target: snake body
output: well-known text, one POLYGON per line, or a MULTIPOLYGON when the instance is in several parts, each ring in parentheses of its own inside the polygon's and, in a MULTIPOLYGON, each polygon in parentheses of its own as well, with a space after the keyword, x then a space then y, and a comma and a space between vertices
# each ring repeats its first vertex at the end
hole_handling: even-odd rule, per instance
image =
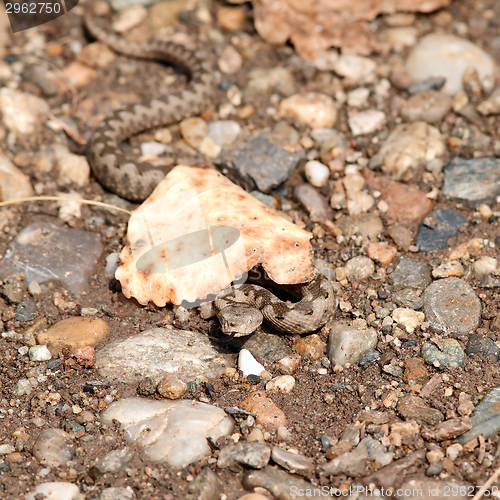
POLYGON ((202 53, 193 51, 184 46, 172 42, 154 41, 140 43, 128 41, 108 31, 97 18, 85 17, 85 25, 92 36, 105 43, 115 51, 122 54, 138 58, 160 60, 171 64, 185 71, 190 77, 187 87, 180 92, 172 94, 162 100, 153 99, 143 103, 129 105, 111 113, 97 126, 87 146, 87 154, 92 171, 103 186, 121 197, 134 202, 141 202, 145 200, 172 167, 163 168, 147 163, 129 159, 119 150, 120 143, 138 133, 150 128, 177 122, 187 117, 198 114, 206 107, 214 90, 213 69, 202 53))
POLYGON ((215 306, 218 311, 218 317, 224 333, 237 337, 250 334, 261 324, 264 318, 273 327, 282 332, 298 334, 310 332, 322 327, 330 317, 336 307, 337 302, 331 282, 320 273, 317 277, 300 289, 301 298, 299 302, 291 304, 282 301, 269 291, 257 285, 247 284, 243 285, 232 293, 215 301, 215 306))
MULTIPOLYGON (((105 188, 121 197, 134 202, 141 202, 146 199, 171 168, 164 168, 127 158, 120 150, 120 143, 137 133, 158 126, 177 122, 187 117, 198 114, 205 108, 214 92, 213 70, 202 53, 193 51, 181 45, 172 42, 154 41, 140 43, 128 41, 108 31, 97 18, 85 17, 86 28, 93 37, 105 43, 116 52, 133 57, 165 61, 184 70, 190 77, 187 87, 179 93, 175 93, 162 100, 154 99, 144 103, 130 105, 109 114, 95 129, 87 146, 87 154, 93 174, 105 188)), ((215 304, 224 332, 236 336, 247 335, 255 330, 264 319, 277 330, 297 334, 313 331, 324 325, 336 306, 336 300, 331 283, 320 275, 301 288, 302 298, 298 303, 290 304, 283 302, 266 289, 246 283, 231 295, 216 300, 215 304)))

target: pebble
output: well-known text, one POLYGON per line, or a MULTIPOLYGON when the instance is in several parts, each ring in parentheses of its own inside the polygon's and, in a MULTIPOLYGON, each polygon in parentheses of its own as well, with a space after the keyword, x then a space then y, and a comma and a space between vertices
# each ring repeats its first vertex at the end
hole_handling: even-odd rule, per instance
POLYGON ((280 427, 286 427, 286 418, 284 412, 276 406, 274 402, 269 398, 266 395, 265 391, 254 391, 241 403, 241 407, 245 410, 256 415, 256 424, 268 429, 277 429, 280 427))
POLYGON ((284 67, 276 67, 271 69, 266 69, 256 68, 251 70, 248 74, 249 80, 246 93, 250 94, 249 97, 253 95, 267 92, 274 89, 284 95, 289 95, 293 94, 295 87, 295 80, 291 70, 284 67))
POLYGON ((197 117, 183 119, 179 124, 180 131, 182 136, 186 142, 188 144, 195 149, 199 148, 203 140, 207 136, 208 130, 208 126, 206 121, 201 118, 197 117))
POLYGON ((28 379, 19 379, 14 385, 12 389, 12 393, 13 395, 18 396, 28 395, 32 392, 33 388, 33 387, 28 379))
POLYGON ((194 480, 189 483, 186 496, 185 495, 184 500, 217 500, 223 496, 224 486, 217 474, 208 467, 204 467, 202 471, 198 474, 194 480))
POLYGON ((393 224, 386 230, 386 234, 392 239, 397 246, 405 251, 408 251, 413 242, 413 236, 410 230, 407 228, 398 224, 393 224))
POLYGON ((272 450, 271 457, 274 462, 284 468, 295 473, 306 472, 313 470, 314 466, 314 461, 310 458, 304 456, 304 455, 285 450, 275 445, 272 450))
POLYGON ((412 394, 407 394, 398 400, 396 408, 400 416, 406 420, 413 420, 422 425, 436 425, 444 420, 443 414, 438 410, 429 406, 423 398, 412 394))
POLYGON ((396 308, 392 313, 392 317, 396 323, 403 325, 408 333, 413 333, 416 328, 425 321, 425 317, 424 313, 420 312, 407 308, 396 308))
POLYGON ((447 249, 447 245, 448 239, 458 234, 461 229, 467 224, 467 219, 454 210, 448 209, 440 209, 434 211, 426 216, 422 221, 419 227, 419 230, 415 239, 415 243, 418 247, 420 251, 426 252, 435 249, 447 249))
POLYGON ((432 77, 438 76, 446 78, 446 82, 442 90, 452 95, 462 89, 462 78, 465 70, 471 67, 475 68, 481 78, 492 76, 495 70, 495 63, 489 55, 477 46, 467 40, 448 34, 432 33, 421 38, 411 51, 406 61, 406 70, 411 77, 417 81, 432 77))
POLYGON ((450 277, 435 282, 428 286, 422 295, 426 320, 429 322, 431 330, 438 333, 457 333, 463 335, 473 333, 479 325, 481 314, 481 302, 472 287, 464 281, 456 277, 450 277))
POLYGON ((324 344, 320 336, 316 334, 312 334, 301 338, 296 342, 295 347, 296 352, 302 357, 304 358, 308 356, 313 360, 319 359, 323 356, 324 352, 324 344))
POLYGON ((44 332, 37 335, 37 341, 41 344, 46 344, 53 355, 57 355, 64 350, 73 355, 78 349, 95 345, 102 341, 109 334, 109 324, 104 320, 99 318, 91 319, 87 319, 83 317, 72 317, 60 321, 56 323, 44 332))
POLYGON ((76 448, 69 434, 59 429, 50 428, 41 432, 35 442, 33 449, 33 457, 41 464, 50 467, 55 467, 66 466, 68 461, 72 460, 76 452, 76 448))
POLYGON ((36 345, 29 348, 28 354, 30 361, 37 362, 49 361, 52 357, 51 353, 46 345, 36 345))
POLYGON ((221 146, 231 146, 238 137, 241 131, 241 127, 238 122, 230 120, 218 120, 220 121, 209 122, 208 127, 207 136, 209 137, 221 146))
POLYGON ((29 177, 19 170, 7 157, 0 153, 0 201, 6 201, 33 196, 34 192, 30 182, 29 177))
POLYGON ((31 94, 21 92, 5 86, 0 89, 0 108, 3 122, 10 131, 19 136, 27 136, 36 134, 40 131, 50 112, 48 104, 42 99, 31 94))
POLYGON ((248 141, 239 143, 231 147, 225 147, 216 161, 217 166, 230 178, 244 184, 245 189, 250 192, 256 189, 264 193, 268 193, 287 179, 291 173, 305 155, 305 151, 290 152, 287 143, 267 131, 248 141))
POLYGON ((415 310, 420 310, 423 306, 423 302, 421 298, 411 289, 407 288, 407 289, 398 290, 392 294, 391 298, 394 303, 400 307, 404 307, 409 308, 415 310))
POLYGON ((32 492, 26 495, 25 500, 35 500, 42 498, 45 500, 84 500, 84 495, 80 493, 79 487, 75 484, 67 482, 50 482, 46 483, 38 484, 32 492))
POLYGON ((129 486, 125 487, 112 487, 106 488, 99 492, 95 498, 95 500, 136 500, 136 496, 133 489, 129 486))
POLYGON ((142 398, 133 397, 113 402, 101 415, 101 421, 104 425, 113 426, 114 419, 119 422, 128 442, 133 443, 142 450, 147 460, 158 463, 166 463, 179 469, 212 453, 207 441, 207 435, 215 442, 220 437, 229 435, 233 431, 234 422, 222 409, 202 403, 194 403, 189 400, 165 401, 158 401, 142 398), (145 425, 150 430, 144 435, 145 425))
POLYGON ((412 95, 402 107, 400 111, 401 116, 405 121, 412 122, 416 122, 420 121, 428 123, 435 123, 440 124, 451 108, 452 100, 450 96, 444 92, 440 92, 435 90, 426 90, 412 95))
POLYGON ((120 471, 125 469, 132 460, 134 456, 135 452, 127 447, 113 450, 96 460, 95 464, 91 468, 89 472, 91 476, 97 477, 106 473, 116 474, 120 471))
POLYGON ((432 274, 433 278, 446 278, 456 276, 454 277, 459 277, 463 276, 465 271, 463 265, 458 261, 451 261, 440 265, 440 266, 432 270, 432 274))
MULTIPOLYGON (((397 289, 410 288, 421 290, 426 289, 432 280, 430 267, 423 263, 409 259, 409 258, 401 256, 399 258, 399 262, 390 277, 397 289)), ((426 313, 425 312, 427 318, 427 311, 426 313)))
POLYGON ((156 389, 159 394, 167 398, 172 400, 181 398, 188 390, 188 385, 183 381, 178 378, 173 374, 167 373, 159 383, 156 389))
POLYGON ((42 222, 30 224, 20 231, 10 243, 0 264, 0 279, 4 279, 14 272, 24 272, 26 284, 36 280, 40 284, 50 281, 59 281, 68 291, 78 296, 88 288, 90 278, 103 250, 99 235, 85 231, 60 227, 47 223, 42 222))
MULTIPOLYGON (((295 491, 304 493, 308 490, 319 497, 321 494, 321 487, 315 487, 309 482, 297 476, 284 471, 277 467, 272 467, 268 466, 263 469, 251 471, 244 475, 242 481, 243 487, 247 490, 258 490, 262 488, 270 492, 273 498, 281 499, 285 500, 292 499, 291 492, 295 491)), ((259 498, 247 498, 244 500, 262 500, 259 498)), ((239 500, 243 500, 248 495, 246 495, 239 500)), ((264 498, 268 500, 268 496, 264 498)))
POLYGON ((373 261, 368 257, 364 256, 359 256, 351 258, 346 262, 345 268, 347 272, 347 276, 351 276, 357 279, 365 279, 371 276, 375 271, 375 265, 373 261))
POLYGON ((443 470, 443 466, 442 462, 438 461, 434 461, 433 463, 432 461, 426 470, 425 473, 426 476, 430 477, 439 475, 443 470))
POLYGON ((374 133, 382 127, 386 120, 386 116, 384 112, 374 109, 371 109, 358 112, 351 113, 348 118, 348 123, 352 133, 356 136, 374 133))
POLYGON ((497 269, 498 263, 497 259, 492 257, 484 256, 479 259, 472 264, 475 274, 480 278, 484 276, 493 273, 497 269))
POLYGON ((415 175, 423 171, 426 164, 433 160, 442 158, 446 153, 446 147, 443 136, 437 128, 421 121, 408 124, 404 123, 396 126, 382 146, 377 157, 382 164, 382 170, 389 175, 395 180, 408 181, 414 178, 415 175))
POLYGON ((244 348, 249 350, 252 354, 267 363, 273 363, 291 355, 292 351, 284 339, 280 336, 263 332, 257 332, 245 341, 244 348))
POLYGON ((17 306, 15 312, 15 319, 18 321, 30 321, 35 319, 38 315, 38 309, 35 302, 29 297, 25 297, 17 306))
POLYGON ((373 260, 379 262, 385 266, 389 265, 397 254, 397 249, 385 243, 370 243, 365 249, 368 257, 373 260))
POLYGON ((300 364, 301 360, 301 355, 290 355, 284 357, 277 362, 276 365, 280 373, 287 375, 291 375, 295 373, 300 364))
POLYGON ((332 98, 324 94, 315 92, 311 92, 304 94, 295 94, 281 101, 279 109, 280 116, 284 118, 291 118, 304 123, 313 128, 320 127, 331 127, 335 124, 337 117, 337 110, 334 102, 332 98))
POLYGON ((389 208, 384 212, 384 218, 391 223, 395 222, 401 225, 409 225, 413 222, 420 219, 431 211, 433 206, 432 202, 423 191, 414 186, 404 184, 400 182, 394 181, 386 177, 377 176, 370 170, 364 169, 363 174, 367 183, 372 190, 378 190, 382 193, 378 200, 386 202, 389 208))
POLYGON ((359 108, 364 106, 367 104, 370 93, 369 89, 365 87, 359 87, 349 92, 347 96, 347 104, 352 107, 359 108))
POLYGON ((218 157, 222 150, 222 147, 212 139, 207 136, 202 141, 198 149, 200 153, 209 158, 214 159, 218 157))
POLYGON ((344 216, 336 221, 337 226, 342 230, 342 234, 347 238, 352 238, 356 236, 360 236, 363 238, 371 240, 377 239, 385 226, 379 216, 374 213, 369 213, 367 214, 363 214, 352 216, 344 216))
POLYGON ((481 334, 474 334, 469 337, 465 352, 468 356, 472 356, 476 354, 481 354, 485 357, 493 356, 496 361, 500 360, 500 349, 492 339, 481 334))
POLYGON ((158 156, 171 150, 170 146, 167 144, 163 144, 159 142, 151 141, 141 143, 140 147, 141 155, 146 156, 158 156))
POLYGON ((360 366, 366 366, 372 363, 378 359, 380 358, 380 353, 378 350, 374 349, 369 349, 365 351, 360 355, 359 362, 358 362, 360 366))
POLYGON ((325 198, 312 186, 308 184, 299 184, 293 188, 293 198, 300 203, 309 214, 311 220, 320 222, 331 221, 333 218, 333 211, 325 198))
POLYGON ((18 304, 22 302, 24 295, 23 285, 24 275, 21 273, 17 273, 9 276, 5 278, 3 283, 2 290, 2 296, 11 304, 18 304))
POLYGON ((257 362, 249 350, 243 349, 239 352, 238 361, 238 367, 242 372, 245 377, 252 375, 260 376, 265 369, 263 365, 257 362))
POLYGON ((438 441, 442 441, 455 438, 472 428, 472 424, 471 419, 467 416, 456 418, 441 422, 432 428, 427 428, 422 430, 422 437, 427 440, 438 441))
POLYGON ((477 109, 481 114, 486 116, 500 114, 500 90, 496 89, 488 98, 480 103, 477 107, 477 109))
POLYGON ((463 365, 465 357, 464 351, 460 344, 454 339, 445 338, 438 341, 436 338, 433 342, 424 342, 421 347, 420 354, 426 363, 437 368, 442 368, 446 367, 451 368, 456 368, 463 365))
POLYGON ((417 39, 418 31, 415 27, 411 26, 400 27, 390 28, 385 30, 381 33, 381 37, 384 42, 388 43, 391 48, 396 52, 400 52, 406 48, 415 45, 417 39))
POLYGON ((246 9, 242 6, 220 6, 217 11, 217 23, 220 28, 233 32, 241 30, 244 28, 247 18, 247 13, 246 9))
POLYGON ((444 195, 453 198, 457 198, 466 201, 470 206, 475 207, 483 203, 491 204, 500 193, 500 159, 494 158, 480 158, 468 159, 457 157, 452 160, 444 169, 444 182, 442 190, 444 195))
MULTIPOLYGON (((364 191, 366 187, 365 180, 362 175, 356 172, 357 173, 349 173, 344 176, 343 183, 347 199, 347 207, 350 215, 357 215, 363 213, 368 212, 374 204, 374 199, 371 195, 364 191)), ((333 195, 331 201, 332 207, 335 204, 333 195)))
POLYGON ((407 383, 412 384, 423 384, 429 380, 430 376, 423 359, 419 357, 414 357, 406 360, 405 364, 405 368, 403 376, 403 380, 407 383))
POLYGON ((233 74, 238 72, 241 68, 243 63, 243 59, 239 52, 232 46, 228 44, 223 50, 218 60, 218 66, 221 72, 225 74, 233 74))
POLYGON ((378 341, 376 329, 370 327, 356 326, 350 326, 337 322, 332 328, 329 335, 327 347, 327 357, 333 365, 338 365, 343 366, 347 363, 354 364, 360 360, 362 354, 369 349, 374 349, 378 341))
POLYGON ((208 337, 202 336, 198 333, 182 330, 155 328, 134 336, 112 342, 96 352, 96 367, 100 375, 107 380, 137 383, 147 376, 159 383, 166 373, 170 373, 187 383, 193 380, 198 376, 204 375, 210 378, 222 375, 230 362, 214 348, 208 337))
POLYGON ((246 442, 240 441, 225 447, 220 450, 217 465, 220 468, 228 468, 233 466, 239 464, 256 469, 263 469, 268 463, 271 456, 271 451, 269 447, 259 442, 246 442))
POLYGON ((293 376, 289 375, 281 375, 270 380, 266 385, 266 391, 274 391, 282 393, 287 394, 291 393, 295 386, 295 380, 293 376))
POLYGON ((330 174, 330 170, 327 166, 320 162, 316 160, 312 160, 305 163, 305 175, 309 183, 318 188, 325 186, 328 181, 330 174))
POLYGON ((375 61, 369 58, 353 54, 342 54, 335 63, 333 69, 338 75, 347 79, 356 84, 372 83, 375 78, 375 74, 377 65, 375 61))

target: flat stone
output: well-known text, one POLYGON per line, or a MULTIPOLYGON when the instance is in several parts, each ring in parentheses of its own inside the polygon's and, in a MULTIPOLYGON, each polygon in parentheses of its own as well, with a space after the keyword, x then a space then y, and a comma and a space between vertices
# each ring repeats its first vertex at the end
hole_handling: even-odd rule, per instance
POLYGON ((397 305, 401 307, 405 307, 417 310, 421 309, 423 306, 423 300, 416 294, 414 290, 408 288, 396 291, 391 296, 391 300, 397 305))
POLYGON ((114 421, 118 421, 121 425, 125 438, 129 443, 133 443, 142 450, 146 459, 156 463, 167 463, 173 467, 181 468, 212 453, 207 441, 207 436, 214 441, 231 433, 234 427, 234 422, 222 409, 199 402, 193 404, 191 400, 161 401, 133 397, 113 402, 101 415, 101 423, 112 427, 114 421), (149 432, 143 433, 146 428, 149 432))
POLYGON ((406 420, 415 420, 418 424, 436 425, 444 420, 443 414, 438 410, 430 407, 423 398, 415 395, 405 395, 399 399, 396 409, 400 416, 406 420))
POLYGON ((458 342, 454 339, 444 338, 446 339, 436 339, 432 342, 423 342, 420 353, 426 363, 437 368, 442 368, 446 367, 451 368, 456 368, 463 365, 465 356, 464 351, 458 342))
POLYGON ((446 78, 446 83, 442 90, 452 95, 462 89, 462 77, 466 69, 472 67, 477 70, 480 78, 492 76, 495 70, 495 63, 490 56, 476 45, 465 39, 450 34, 432 33, 421 38, 408 56, 405 66, 409 75, 416 81, 438 76, 446 78))
POLYGON ((358 362, 360 366, 366 366, 372 363, 378 359, 380 358, 380 353, 378 350, 374 349, 369 349, 365 351, 361 354, 361 355, 358 362))
POLYGON ((50 281, 58 282, 73 294, 79 295, 88 288, 90 278, 103 250, 99 235, 85 231, 65 228, 42 222, 43 223, 33 223, 21 230, 9 245, 0 264, 0 279, 4 279, 13 273, 24 272, 26 285, 35 280, 40 284, 50 281))
POLYGON ((401 109, 400 113, 404 120, 413 122, 416 121, 421 121, 429 123, 441 123, 445 116, 451 110, 452 101, 451 97, 444 92, 440 92, 435 90, 425 90, 411 96, 401 109))
POLYGON ((18 321, 31 321, 35 319, 38 315, 38 309, 34 300, 29 297, 26 297, 20 302, 16 308, 15 313, 15 319, 18 321))
POLYGON ((367 256, 371 259, 380 263, 386 266, 392 262, 397 253, 397 249, 385 243, 370 243, 365 249, 367 256))
POLYGON ((37 335, 37 339, 38 343, 47 345, 52 354, 56 355, 65 350, 71 355, 81 348, 95 345, 103 340, 109 332, 109 324, 104 320, 99 318, 89 319, 82 317, 72 317, 60 321, 56 323, 44 332, 37 335))
POLYGON ((419 357, 414 357, 406 360, 405 364, 405 368, 403 376, 403 380, 407 383, 412 383, 423 384, 429 380, 430 376, 423 359, 419 357))
POLYGON ((426 319, 430 324, 430 328, 437 333, 456 333, 464 335, 472 333, 479 327, 482 306, 480 300, 471 286, 459 278, 451 277, 436 281, 427 287, 422 296, 424 303, 424 310, 426 319))
POLYGON ((145 377, 149 377, 159 383, 166 373, 170 373, 187 383, 202 374, 210 378, 222 375, 230 362, 214 348, 208 337, 198 333, 182 330, 155 328, 138 335, 110 343, 96 353, 96 367, 100 375, 107 380, 119 381, 129 383, 136 383, 145 377))
POLYGON ((24 295, 24 285, 23 287, 24 275, 21 273, 17 273, 11 275, 4 279, 2 290, 2 296, 11 304, 19 304, 22 302, 24 295))
POLYGON ((394 242, 397 246, 405 251, 408 251, 413 242, 413 235, 409 229, 401 225, 397 224, 393 224, 388 228, 386 229, 386 233, 394 242))
POLYGON ((497 362, 500 358, 500 349, 492 339, 481 334, 472 334, 469 338, 465 352, 469 356, 473 356, 476 354, 481 354, 485 357, 493 357, 497 362))
POLYGON ((284 339, 280 336, 263 332, 256 332, 243 344, 244 348, 248 350, 256 357, 268 363, 273 363, 280 360, 285 357, 291 355, 292 351, 284 339))
POLYGON ((134 451, 127 448, 122 448, 120 449, 113 450, 96 460, 95 464, 91 468, 89 471, 90 475, 95 478, 106 473, 115 474, 122 470, 124 470, 134 457, 134 451))
POLYGON ((290 471, 296 472, 304 472, 309 471, 314 469, 314 463, 312 459, 304 456, 304 455, 288 451, 276 446, 274 446, 272 450, 271 459, 277 464, 290 471))
POLYGON ((301 184, 294 187, 293 192, 293 198, 300 203, 309 214, 311 220, 321 222, 330 221, 333 219, 334 213, 327 201, 314 187, 308 184, 301 184))
POLYGON ((438 424, 433 428, 424 429, 422 432, 423 439, 442 441, 455 438, 458 436, 471 429, 472 425, 471 419, 467 416, 456 418, 445 421, 438 424))
POLYGON ((482 203, 491 204, 500 193, 500 159, 494 158, 483 158, 467 159, 458 157, 453 159, 444 169, 444 175, 443 194, 448 197, 461 199, 465 201, 472 207, 476 207, 482 203))
POLYGON ((271 456, 271 451, 269 447, 259 442, 241 442, 231 444, 225 447, 220 451, 217 463, 218 468, 228 468, 238 464, 250 467, 256 469, 263 469, 268 463, 271 456))
POLYGON ((418 233, 416 237, 415 242, 420 251, 426 252, 436 249, 446 249, 448 245, 448 239, 458 234, 461 229, 467 224, 467 220, 456 211, 448 209, 439 209, 425 216, 420 225, 418 233))
POLYGON ((296 152, 287 152, 285 142, 269 133, 263 133, 248 141, 224 148, 217 160, 216 164, 222 173, 238 184, 242 185, 248 192, 257 189, 262 192, 268 193, 288 178, 290 174, 296 167, 305 154, 303 150, 296 152))
MULTIPOLYGON (((399 257, 399 262, 390 277, 397 289, 407 288, 411 288, 423 290, 431 283, 431 271, 429 266, 420 262, 409 259, 404 256, 399 257)), ((426 313, 425 312, 427 318, 427 311, 426 313)))
POLYGON ((339 364, 343 366, 347 363, 353 364, 358 362, 365 351, 376 347, 378 340, 376 329, 370 327, 354 326, 349 326, 338 322, 331 328, 327 346, 327 356, 333 365, 339 364))
POLYGON ((241 403, 241 407, 245 410, 256 415, 256 424, 260 424, 264 428, 277 428, 286 426, 286 418, 284 412, 276 406, 274 402, 269 398, 266 395, 265 391, 254 391, 241 403))

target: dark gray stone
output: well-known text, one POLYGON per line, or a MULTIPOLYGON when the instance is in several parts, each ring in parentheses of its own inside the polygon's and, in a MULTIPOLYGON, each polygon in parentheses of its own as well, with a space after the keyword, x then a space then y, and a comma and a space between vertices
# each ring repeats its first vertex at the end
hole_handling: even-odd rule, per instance
POLYGON ((279 336, 262 332, 257 332, 245 341, 242 347, 249 350, 253 356, 262 360, 268 363, 272 363, 292 354, 292 351, 283 338, 279 336))
POLYGON ((296 167, 301 159, 305 157, 305 151, 301 149, 298 153, 291 153, 284 150, 286 143, 281 140, 279 136, 266 132, 248 141, 224 149, 215 162, 222 173, 249 191, 257 189, 263 193, 267 193, 289 178, 290 174, 296 167))
POLYGON ((458 198, 467 202, 472 208, 482 203, 491 203, 500 192, 500 159, 494 158, 477 158, 473 159, 455 158, 450 163, 444 170, 445 175, 443 189, 443 195, 454 198, 458 198))
POLYGON ((491 338, 485 336, 480 334, 474 334, 470 336, 465 352, 468 356, 472 356, 476 354, 481 354, 486 357, 493 356, 497 362, 500 358, 500 349, 491 338))
POLYGON ((425 216, 421 223, 415 241, 416 246, 418 246, 419 250, 425 252, 437 249, 446 249, 448 240, 451 237, 457 235, 460 230, 467 222, 465 218, 453 210, 447 209, 438 209, 425 216))
POLYGON ((34 319, 38 316, 38 311, 36 303, 30 297, 26 297, 20 302, 16 308, 15 313, 15 319, 18 321, 30 321, 34 319))
POLYGON ((405 257, 401 256, 395 270, 390 276, 396 288, 400 289, 405 288, 411 288, 423 290, 431 283, 431 271, 429 266, 420 262, 409 259, 405 257))
POLYGON ((481 302, 472 287, 464 281, 456 277, 442 279, 434 282, 426 288, 422 296, 424 304, 424 310, 426 321, 428 321, 432 330, 437 333, 455 333, 463 335, 473 333, 479 325, 481 314, 481 302))
POLYGON ((432 77, 414 83, 408 87, 407 91, 411 95, 427 90, 434 90, 439 91, 444 86, 446 82, 446 78, 442 77, 432 77))
POLYGON ((415 310, 420 310, 423 306, 423 300, 416 294, 414 290, 410 289, 402 289, 404 290, 396 291, 391 297, 392 301, 399 307, 409 308, 415 310))
POLYGON ((378 350, 374 349, 367 349, 361 356, 358 362, 360 366, 366 366, 370 364, 380 358, 380 353, 378 350))

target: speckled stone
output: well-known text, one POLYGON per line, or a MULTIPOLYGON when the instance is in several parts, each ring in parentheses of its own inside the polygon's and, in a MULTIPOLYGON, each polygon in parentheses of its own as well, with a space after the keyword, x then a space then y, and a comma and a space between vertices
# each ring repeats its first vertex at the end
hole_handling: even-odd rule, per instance
POLYGON ((394 271, 390 276, 396 289, 411 288, 423 290, 431 283, 431 270, 429 266, 420 262, 409 259, 405 257, 401 256, 397 265, 394 271))
POLYGON ((464 351, 458 342, 454 339, 445 338, 445 339, 434 340, 434 342, 426 342, 422 345, 420 353, 426 363, 432 366, 440 368, 448 367, 449 368, 456 368, 463 365, 465 356, 464 351))

